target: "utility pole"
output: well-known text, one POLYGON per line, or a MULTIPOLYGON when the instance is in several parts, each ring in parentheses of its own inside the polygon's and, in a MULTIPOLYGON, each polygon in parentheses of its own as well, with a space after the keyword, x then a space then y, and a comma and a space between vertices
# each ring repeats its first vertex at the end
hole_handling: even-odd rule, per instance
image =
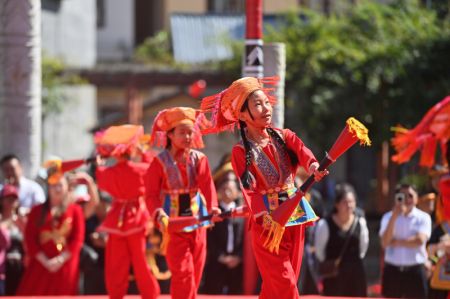
POLYGON ((263 65, 264 61, 263 54, 262 25, 262 0, 246 0, 246 31, 245 50, 243 70, 243 77, 250 77, 263 78, 263 65))
POLYGON ((41 22, 41 0, 0 0, 0 155, 8 153, 14 153, 21 159, 26 175, 33 177, 37 174, 41 159, 41 22))

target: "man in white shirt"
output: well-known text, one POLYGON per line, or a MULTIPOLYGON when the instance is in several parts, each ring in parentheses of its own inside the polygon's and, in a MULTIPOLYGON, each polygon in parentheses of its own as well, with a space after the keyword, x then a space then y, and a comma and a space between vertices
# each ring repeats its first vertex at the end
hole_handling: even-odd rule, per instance
POLYGON ((381 240, 381 244, 385 251, 384 261, 385 262, 382 279, 382 292, 383 296, 391 298, 427 298, 428 288, 425 265, 427 261, 428 257, 426 250, 426 242, 430 238, 432 226, 430 215, 416 208, 418 200, 418 193, 413 185, 403 184, 396 188, 395 199, 395 205, 391 211, 383 215, 379 233, 381 240))
POLYGON ((4 156, 0 161, 0 165, 5 181, 9 184, 15 185, 19 191, 19 204, 20 208, 25 211, 29 211, 32 207, 38 204, 44 203, 46 198, 44 192, 42 188, 39 184, 32 180, 28 179, 23 176, 23 172, 21 164, 19 158, 13 154, 9 154, 4 156))

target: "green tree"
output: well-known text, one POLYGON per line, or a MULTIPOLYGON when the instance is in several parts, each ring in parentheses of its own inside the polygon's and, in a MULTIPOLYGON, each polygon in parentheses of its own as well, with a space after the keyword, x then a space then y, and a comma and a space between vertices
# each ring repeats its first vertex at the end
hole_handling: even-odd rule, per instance
POLYGON ((175 63, 174 58, 172 54, 170 39, 170 34, 166 31, 160 31, 154 36, 148 38, 140 45, 136 48, 135 52, 134 57, 137 62, 142 62, 150 64, 163 65, 168 65, 173 66, 175 63))
POLYGON ((85 81, 79 76, 63 72, 67 68, 61 60, 43 55, 42 58, 42 113, 44 118, 51 113, 56 113, 60 112, 66 99, 61 91, 61 87, 64 85, 79 84, 85 83, 85 81))
POLYGON ((449 92, 450 88, 450 28, 448 20, 437 18, 434 11, 425 8, 416 1, 395 1, 389 5, 366 1, 361 1, 358 5, 347 11, 327 16, 312 12, 306 12, 301 16, 290 14, 279 28, 273 29, 267 37, 268 41, 284 42, 286 46, 287 62, 286 84, 287 88, 287 125, 310 134, 309 138, 325 149, 333 140, 347 117, 354 116, 366 123, 371 131, 371 136, 377 144, 391 137, 390 127, 399 123, 410 127, 416 124, 427 110, 449 92))

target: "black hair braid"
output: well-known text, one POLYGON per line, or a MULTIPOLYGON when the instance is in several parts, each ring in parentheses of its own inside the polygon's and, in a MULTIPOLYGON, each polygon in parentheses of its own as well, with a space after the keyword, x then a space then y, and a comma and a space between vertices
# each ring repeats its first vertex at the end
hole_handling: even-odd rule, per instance
POLYGON ((243 142, 245 153, 245 169, 241 177, 241 181, 243 186, 245 189, 249 189, 251 184, 252 176, 248 168, 251 164, 251 160, 252 158, 250 144, 246 136, 245 131, 246 123, 240 120, 239 119, 240 131, 241 137, 243 142))
POLYGON ((290 161, 292 165, 292 167, 296 167, 299 163, 298 157, 297 156, 295 152, 287 146, 285 142, 277 132, 272 128, 268 127, 267 130, 267 131, 271 137, 275 139, 275 141, 285 149, 290 159, 290 161))
POLYGON ((166 137, 166 144, 165 148, 166 150, 170 150, 172 145, 172 141, 170 137, 168 136, 169 134, 174 132, 175 128, 173 128, 168 131, 167 130, 166 137))

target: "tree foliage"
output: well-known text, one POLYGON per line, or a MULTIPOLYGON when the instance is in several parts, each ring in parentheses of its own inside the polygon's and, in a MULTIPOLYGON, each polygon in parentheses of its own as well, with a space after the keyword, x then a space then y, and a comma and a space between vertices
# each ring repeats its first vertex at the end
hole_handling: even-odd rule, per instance
POLYGON ((399 123, 412 128, 430 107, 450 92, 450 30, 449 21, 437 18, 435 12, 427 9, 415 1, 395 1, 390 5, 374 2, 362 1, 350 10, 329 16, 325 16, 314 12, 306 12, 300 16, 293 14, 288 15, 281 26, 272 29, 266 40, 286 43, 287 60, 286 81, 288 99, 286 100, 287 126, 310 133, 309 137, 321 146, 329 146, 342 127, 347 117, 354 116, 368 125, 376 144, 391 137, 390 127, 399 123))
POLYGON ((150 64, 165 65, 174 65, 175 61, 172 52, 170 38, 170 34, 166 31, 160 31, 154 36, 148 38, 140 45, 136 48, 135 52, 134 57, 136 61, 150 64))
POLYGON ((43 117, 51 113, 56 113, 60 112, 66 99, 60 88, 65 85, 82 84, 86 82, 81 77, 71 74, 63 74, 66 67, 62 61, 56 58, 49 57, 44 54, 42 57, 42 111, 43 117))

